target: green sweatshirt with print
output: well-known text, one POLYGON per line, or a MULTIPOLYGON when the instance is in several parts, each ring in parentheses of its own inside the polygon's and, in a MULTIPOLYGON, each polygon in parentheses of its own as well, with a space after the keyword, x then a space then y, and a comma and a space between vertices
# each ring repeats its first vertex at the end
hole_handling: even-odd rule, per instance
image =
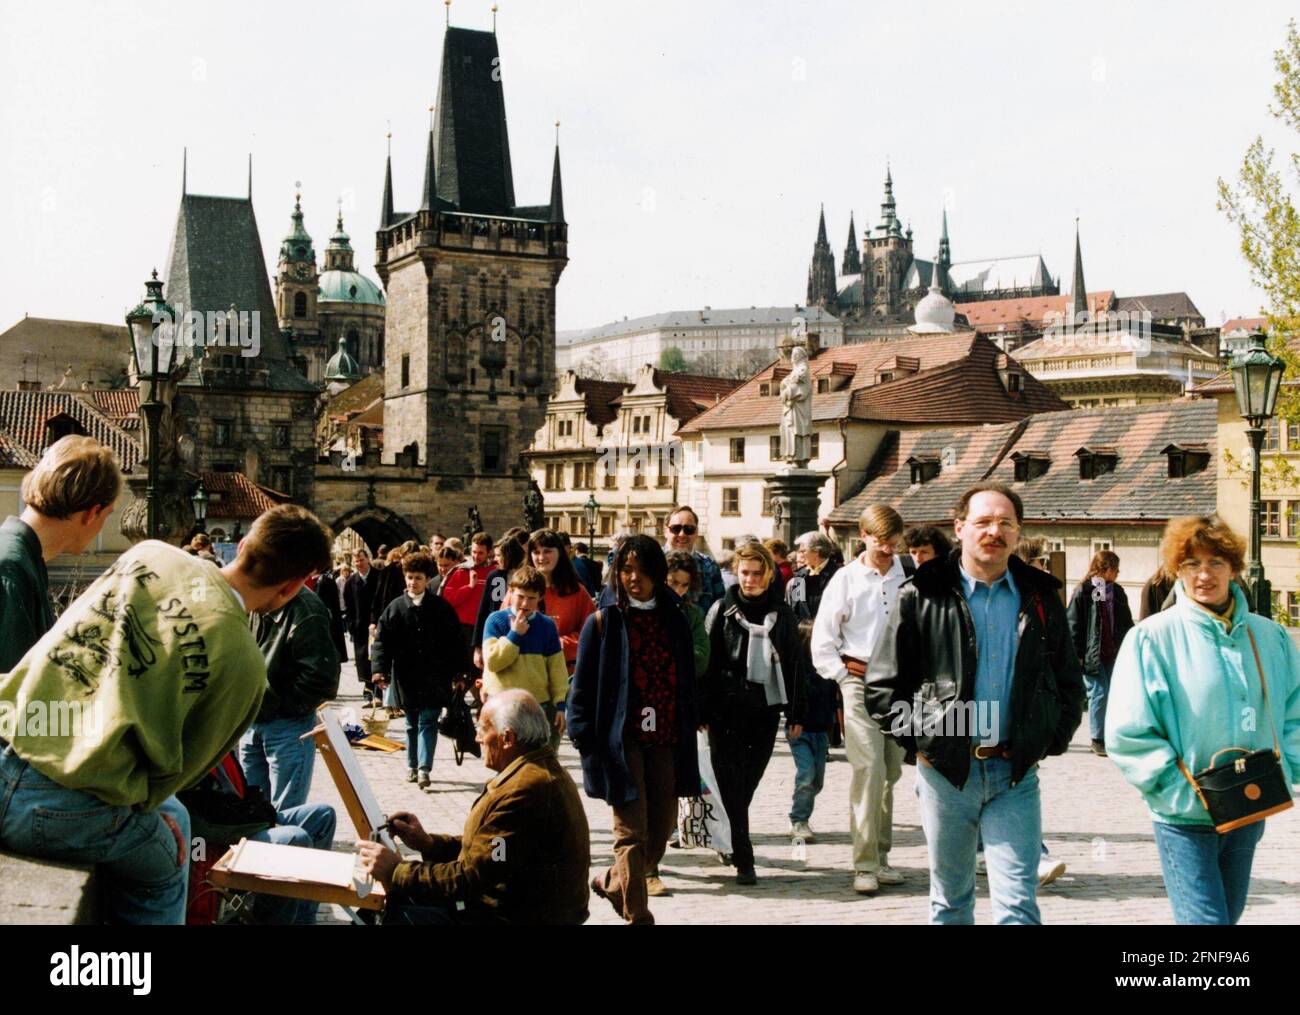
POLYGON ((239 599, 214 564, 159 541, 145 541, 128 550, 69 607, 9 673, 0 675, 0 735, 35 769, 64 787, 88 792, 109 804, 151 811, 176 792, 193 784, 235 744, 257 715, 266 686, 266 668, 239 599))

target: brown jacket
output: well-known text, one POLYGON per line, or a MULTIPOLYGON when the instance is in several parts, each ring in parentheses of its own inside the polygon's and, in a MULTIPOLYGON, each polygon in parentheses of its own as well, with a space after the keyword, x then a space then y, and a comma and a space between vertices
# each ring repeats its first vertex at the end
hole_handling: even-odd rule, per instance
POLYGON ((470 810, 462 836, 434 835, 431 847, 423 853, 424 862, 400 862, 393 876, 390 897, 423 906, 464 902, 466 917, 522 924, 582 924, 588 917, 590 850, 588 822, 576 786, 548 746, 519 757, 490 782, 470 810))

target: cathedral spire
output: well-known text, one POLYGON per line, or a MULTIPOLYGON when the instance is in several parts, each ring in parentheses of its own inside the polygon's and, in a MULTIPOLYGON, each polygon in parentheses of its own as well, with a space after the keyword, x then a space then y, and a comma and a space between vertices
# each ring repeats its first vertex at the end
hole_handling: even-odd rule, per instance
POLYGON ((187 146, 183 151, 182 182, 182 196, 184 197, 187 193, 187 146))
POLYGON ((1071 296, 1070 311, 1073 324, 1083 323, 1088 316, 1089 310, 1086 287, 1084 279, 1078 219, 1076 217, 1076 244, 1074 270, 1071 296))
POLYGON ((557 136, 554 157, 550 204, 550 222, 561 223, 565 222, 563 204, 560 153, 558 138, 559 121, 556 122, 557 136))
POLYGON ((248 198, 251 202, 252 196, 252 156, 250 151, 248 158, 248 198))
POLYGON ((942 222, 939 255, 939 260, 943 265, 945 269, 951 267, 951 254, 946 207, 942 211, 942 222))
POLYGON ((810 264, 806 302, 808 306, 832 307, 835 303, 837 293, 834 257, 827 237, 824 212, 824 207, 819 215, 819 226, 812 259, 810 264))
POLYGON ((388 150, 386 166, 380 226, 385 227, 390 226, 394 218, 391 164, 391 131, 387 135, 388 143, 388 150))
POLYGON ((877 228, 880 236, 902 236, 901 224, 896 216, 896 204, 893 193, 892 173, 887 163, 887 171, 884 192, 884 198, 881 205, 881 223, 877 228))
POLYGON ((861 273, 862 267, 853 212, 851 211, 847 243, 842 262, 842 272, 847 275, 861 273))

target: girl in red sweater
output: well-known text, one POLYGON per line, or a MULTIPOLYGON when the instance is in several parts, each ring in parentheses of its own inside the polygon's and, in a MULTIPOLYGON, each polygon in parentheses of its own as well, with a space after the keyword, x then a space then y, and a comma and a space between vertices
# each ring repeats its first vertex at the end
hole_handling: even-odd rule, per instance
POLYGON ((569 673, 573 674, 579 636, 587 617, 594 612, 593 600, 581 583, 568 555, 565 537, 551 529, 542 529, 533 533, 528 544, 529 557, 533 567, 545 576, 547 587, 540 610, 555 622, 559 632, 564 657, 569 673))

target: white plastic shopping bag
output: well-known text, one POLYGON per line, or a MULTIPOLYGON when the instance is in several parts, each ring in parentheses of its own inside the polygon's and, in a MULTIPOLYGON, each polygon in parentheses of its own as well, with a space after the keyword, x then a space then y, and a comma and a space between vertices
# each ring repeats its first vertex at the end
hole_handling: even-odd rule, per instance
POLYGON ((731 853, 729 821, 722 804, 711 762, 707 732, 697 732, 697 745, 701 780, 700 795, 679 800, 679 840, 682 848, 704 848, 727 854, 731 853))

